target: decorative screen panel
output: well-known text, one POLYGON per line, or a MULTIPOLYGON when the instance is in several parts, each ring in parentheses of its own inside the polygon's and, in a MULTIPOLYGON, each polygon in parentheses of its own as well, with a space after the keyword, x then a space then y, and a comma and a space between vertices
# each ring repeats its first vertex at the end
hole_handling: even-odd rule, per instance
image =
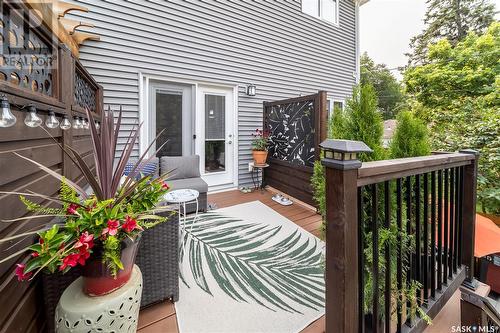
POLYGON ((270 133, 270 139, 269 156, 276 159, 289 162, 293 165, 313 166, 315 158, 315 148, 316 144, 315 125, 314 99, 296 102, 267 106, 270 108, 266 114, 265 124, 267 129, 270 133))
POLYGON ((18 15, 19 11, 14 11, 8 7, 4 6, 0 15, 0 41, 1 45, 0 66, 0 79, 29 90, 50 96, 53 96, 53 84, 52 69, 57 65, 57 61, 53 46, 48 42, 44 41, 30 26, 28 21, 24 20, 18 15))
POLYGON ((77 105, 85 109, 87 108, 92 111, 96 112, 96 95, 97 89, 93 87, 89 81, 87 80, 85 76, 81 74, 79 70, 75 70, 75 88, 74 92, 75 96, 74 97, 76 105, 77 105))

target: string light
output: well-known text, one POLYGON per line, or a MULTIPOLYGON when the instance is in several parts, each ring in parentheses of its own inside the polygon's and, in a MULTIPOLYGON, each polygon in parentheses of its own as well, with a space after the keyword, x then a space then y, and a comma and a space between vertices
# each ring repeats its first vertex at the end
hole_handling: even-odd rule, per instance
POLYGON ((35 106, 31 104, 31 105, 28 106, 28 109, 27 114, 24 120, 25 125, 26 125, 33 128, 40 126, 43 122, 43 120, 37 115, 37 111, 35 106))

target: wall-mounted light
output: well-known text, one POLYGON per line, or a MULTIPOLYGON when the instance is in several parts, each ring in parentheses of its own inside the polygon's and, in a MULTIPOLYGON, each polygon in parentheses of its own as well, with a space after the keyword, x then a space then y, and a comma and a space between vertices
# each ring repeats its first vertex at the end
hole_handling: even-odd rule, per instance
POLYGON ((71 123, 66 115, 65 116, 64 114, 63 119, 60 124, 60 128, 63 130, 67 130, 71 128, 71 123))
POLYGON ((246 89, 246 94, 249 96, 255 96, 256 94, 256 86, 253 84, 249 84, 246 89))
POLYGON ((60 123, 55 114, 53 110, 49 109, 49 114, 45 122, 45 125, 49 128, 54 129, 58 127, 59 127, 60 123))
POLYGON ((0 127, 9 127, 13 126, 16 122, 16 118, 12 113, 10 107, 9 101, 5 95, 2 95, 1 100, 1 106, 0 123, 0 127))
POLYGON ((24 120, 24 122, 26 126, 34 128, 40 126, 43 122, 43 120, 37 115, 37 111, 35 106, 31 104, 28 107, 27 114, 24 120))
POLYGON ((96 130, 99 130, 100 129, 100 125, 99 122, 95 121, 95 126, 96 130))

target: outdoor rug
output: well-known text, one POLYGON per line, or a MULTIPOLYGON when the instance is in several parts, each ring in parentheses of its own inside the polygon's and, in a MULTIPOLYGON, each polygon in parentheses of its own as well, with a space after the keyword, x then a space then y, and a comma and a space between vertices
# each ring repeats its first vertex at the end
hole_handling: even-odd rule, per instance
POLYGON ((180 252, 180 265, 181 275, 179 300, 175 305, 180 333, 244 333, 248 332, 285 333, 299 332, 324 314, 324 272, 322 262, 323 242, 259 201, 252 202, 215 210, 198 216, 194 223, 192 217, 186 221, 186 232, 183 236, 184 244, 180 252))

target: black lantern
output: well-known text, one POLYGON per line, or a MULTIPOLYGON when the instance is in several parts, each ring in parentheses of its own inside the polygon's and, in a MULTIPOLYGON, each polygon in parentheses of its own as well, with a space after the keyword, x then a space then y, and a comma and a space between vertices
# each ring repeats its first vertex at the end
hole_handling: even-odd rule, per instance
POLYGON ((320 144, 320 146, 323 150, 325 159, 330 159, 336 161, 354 161, 358 159, 356 154, 363 153, 369 153, 374 152, 365 143, 360 141, 342 140, 337 140, 327 139, 320 144))
POLYGON ((254 84, 250 84, 247 86, 246 93, 249 96, 255 96, 256 94, 256 86, 254 84))

